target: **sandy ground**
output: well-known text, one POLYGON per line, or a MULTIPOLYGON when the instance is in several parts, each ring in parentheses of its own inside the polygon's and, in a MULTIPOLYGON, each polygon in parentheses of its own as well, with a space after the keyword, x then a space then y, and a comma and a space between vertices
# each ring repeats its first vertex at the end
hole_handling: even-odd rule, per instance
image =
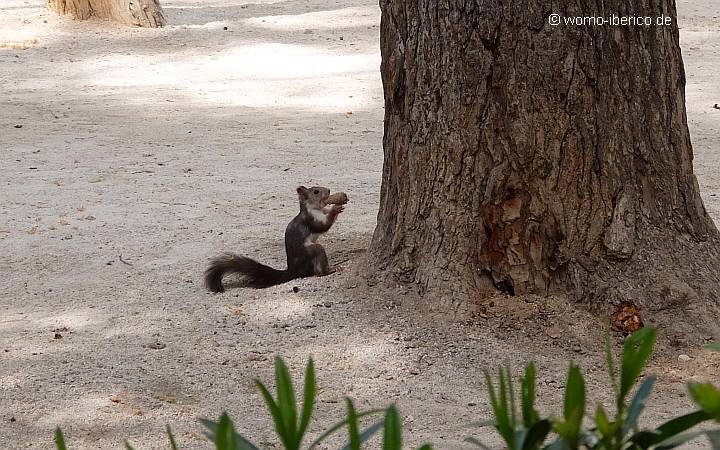
MULTIPOLYGON (((161 434, 165 423, 173 425, 183 449, 207 448, 196 420, 228 409, 242 431, 266 447, 276 447, 274 435, 251 378, 271 379, 273 355, 282 354, 298 377, 309 354, 316 359, 321 390, 313 434, 343 416, 342 396, 351 395, 362 408, 397 402, 406 418, 408 446, 429 440, 442 448, 460 448, 464 437, 475 432, 463 425, 489 416, 481 371, 509 360, 517 367, 532 359, 539 364, 543 410, 558 412, 568 359, 580 362, 589 380, 592 401, 610 404, 597 320, 558 299, 524 298, 498 299, 473 319, 422 315, 413 308, 414 293, 403 286, 391 291, 357 285, 347 273, 366 248, 375 222, 382 160, 382 89, 379 76, 379 8, 368 0, 206 1, 164 0, 169 27, 159 30, 130 29, 95 21, 77 24, 44 11, 42 1, 4 0, 0 1, 0 449, 50 448, 52 428, 61 425, 74 449, 118 448, 125 436, 140 449, 167 448, 161 434), (353 201, 325 240, 331 259, 345 270, 331 277, 304 280, 261 291, 235 289, 218 296, 206 293, 199 278, 209 255, 233 249, 278 267, 284 266, 282 231, 297 209, 293 188, 299 184, 319 184, 347 192, 353 201)), ((720 101, 720 4, 715 0, 684 0, 679 3, 687 80, 688 113, 696 156, 695 165, 705 202, 716 221, 720 220, 720 111, 712 107, 720 101)), ((674 334, 652 362, 660 381, 645 422, 655 424, 691 407, 682 383, 689 379, 720 381, 720 359, 674 334)))

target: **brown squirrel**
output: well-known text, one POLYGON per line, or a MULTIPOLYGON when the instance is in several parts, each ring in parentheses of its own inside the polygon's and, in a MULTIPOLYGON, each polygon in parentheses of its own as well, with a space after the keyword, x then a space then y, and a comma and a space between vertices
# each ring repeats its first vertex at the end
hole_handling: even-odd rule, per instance
POLYGON ((236 273, 241 275, 246 287, 263 288, 287 282, 297 278, 326 275, 331 273, 326 253, 323 247, 316 242, 320 234, 327 232, 333 224, 338 215, 344 210, 342 203, 348 202, 345 194, 339 192, 330 197, 330 189, 323 187, 315 187, 307 188, 301 185, 297 190, 301 212, 286 226, 285 243, 288 269, 278 270, 260 263, 252 259, 230 253, 226 253, 212 259, 204 275, 206 287, 213 292, 224 292, 222 279, 225 274, 236 273))

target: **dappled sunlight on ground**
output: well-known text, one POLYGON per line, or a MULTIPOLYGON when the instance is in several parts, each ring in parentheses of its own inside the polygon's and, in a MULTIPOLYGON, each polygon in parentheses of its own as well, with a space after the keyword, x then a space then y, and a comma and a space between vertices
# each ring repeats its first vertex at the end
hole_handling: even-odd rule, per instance
POLYGON ((296 15, 279 15, 249 18, 245 20, 245 23, 261 28, 284 30, 305 30, 313 28, 328 29, 338 29, 362 26, 369 26, 376 25, 380 20, 379 9, 372 7, 353 7, 334 10, 315 12, 296 15))
MULTIPOLYGON (((148 65, 143 56, 117 54, 97 60, 86 60, 75 67, 80 81, 101 90, 124 87, 173 89, 193 95, 200 101, 259 108, 266 107, 304 109, 339 113, 370 108, 374 103, 365 92, 372 91, 376 82, 375 73, 379 66, 378 54, 337 55, 315 47, 274 43, 266 43, 225 49, 211 56, 200 55, 182 58, 172 54, 161 55, 148 65)), ((136 96, 127 100, 141 105, 158 101, 154 96, 136 96)))

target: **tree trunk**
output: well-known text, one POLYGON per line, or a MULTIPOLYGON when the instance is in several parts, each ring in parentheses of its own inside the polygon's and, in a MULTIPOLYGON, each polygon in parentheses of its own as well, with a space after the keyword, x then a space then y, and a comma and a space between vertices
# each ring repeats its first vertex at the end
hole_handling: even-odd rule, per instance
POLYGON ((602 2, 557 2, 529 0, 419 1, 381 0, 381 69, 385 95, 384 169, 379 215, 370 252, 369 267, 428 289, 436 288, 454 302, 496 289, 513 294, 566 292, 577 300, 615 302, 628 299, 655 311, 676 306, 696 305, 718 317, 720 258, 718 232, 704 207, 692 166, 692 153, 685 108, 685 78, 678 39, 674 0, 609 0, 602 2), (548 17, 552 12, 563 16, 629 16, 670 17, 670 25, 632 26, 550 26, 548 17))
POLYGON ((47 0, 47 4, 50 9, 60 14, 70 14, 74 19, 83 20, 93 17, 112 20, 129 25, 143 27, 161 27, 165 25, 165 18, 158 0, 47 0))

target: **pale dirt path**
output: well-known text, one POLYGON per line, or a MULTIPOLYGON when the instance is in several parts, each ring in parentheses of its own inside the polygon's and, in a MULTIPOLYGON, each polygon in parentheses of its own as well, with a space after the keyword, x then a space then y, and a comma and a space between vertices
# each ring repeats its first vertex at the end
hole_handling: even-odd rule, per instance
MULTIPOLYGON (((29 49, 0 48, 0 448, 49 448, 52 427, 62 424, 74 449, 118 448, 124 436, 140 449, 167 448, 161 436, 165 422, 175 427, 183 449, 205 448, 196 419, 228 409, 246 434, 267 445, 275 440, 251 377, 271 378, 273 354, 283 354, 298 375, 308 354, 316 358, 321 388, 318 422, 329 423, 342 415, 344 394, 354 397, 362 408, 397 401, 406 417, 410 444, 431 440, 441 448, 457 448, 468 431, 460 425, 488 416, 480 371, 506 360, 539 362, 542 390, 556 411, 568 359, 577 359, 589 375, 594 399, 608 401, 602 358, 592 319, 557 300, 507 299, 471 321, 420 317, 412 306, 413 293, 400 289, 390 292, 354 286, 345 273, 259 291, 236 289, 221 295, 208 295, 199 283, 207 256, 231 248, 277 266, 283 266, 282 230, 297 208, 292 191, 297 183, 322 184, 350 193, 352 203, 325 240, 333 261, 356 260, 366 246, 375 221, 382 160, 382 90, 379 77, 378 9, 374 1, 163 1, 171 25, 161 30, 128 29, 100 22, 74 23, 44 12, 41 1, 1 0, 0 5, 0 42, 28 43, 29 49), (565 330, 567 336, 554 341, 546 328, 565 330), (55 329, 65 327, 61 339, 53 339, 55 329)), ((720 101, 720 27, 714 0, 681 3, 683 43, 688 75, 688 109, 696 155, 696 167, 706 204, 716 219, 720 218, 720 111, 711 108, 720 101)), ((717 359, 684 344, 681 337, 677 347, 665 351, 650 421, 656 422, 690 406, 681 382, 689 377, 720 379, 717 359), (691 362, 678 363, 678 353, 691 354, 691 362)))

